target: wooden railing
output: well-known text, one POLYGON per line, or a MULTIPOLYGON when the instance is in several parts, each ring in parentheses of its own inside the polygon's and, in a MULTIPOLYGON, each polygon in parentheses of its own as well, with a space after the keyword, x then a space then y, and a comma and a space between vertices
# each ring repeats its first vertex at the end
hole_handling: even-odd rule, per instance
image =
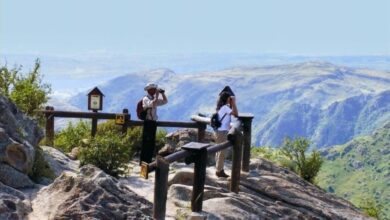
MULTIPOLYGON (((49 145, 53 145, 54 139, 54 134, 55 128, 54 121, 55 117, 62 118, 71 118, 88 119, 92 119, 92 123, 91 136, 95 136, 97 129, 97 121, 104 119, 110 119, 114 120, 119 117, 123 118, 123 122, 118 124, 122 126, 122 132, 125 133, 128 127, 135 126, 143 126, 143 121, 135 120, 131 120, 131 115, 129 114, 127 109, 123 109, 122 113, 110 113, 88 112, 80 112, 62 111, 58 111, 54 110, 54 107, 48 106, 45 108, 47 109, 40 111, 45 114, 46 120, 46 138, 49 145)), ((157 121, 157 127, 167 127, 190 128, 198 128, 198 141, 203 140, 204 138, 206 128, 206 124, 198 122, 185 122, 163 121, 157 121)))
POLYGON ((194 212, 201 212, 202 208, 204 191, 204 187, 206 176, 207 154, 217 152, 232 147, 233 149, 233 153, 231 175, 229 189, 232 192, 238 193, 239 191, 241 169, 242 147, 242 133, 239 128, 241 124, 231 129, 228 134, 228 141, 215 145, 211 145, 206 143, 192 142, 183 146, 181 150, 165 157, 157 156, 155 161, 149 164, 143 163, 141 170, 142 175, 147 179, 150 172, 155 171, 155 177, 153 211, 153 217, 156 219, 164 219, 166 214, 166 205, 168 185, 169 165, 171 163, 179 160, 186 159, 186 164, 194 163, 193 186, 191 201, 191 210, 194 212))
MULTIPOLYGON (((157 127, 197 128, 198 132, 197 142, 192 142, 183 146, 181 150, 165 157, 157 156, 155 161, 148 163, 142 163, 141 174, 144 178, 148 178, 149 173, 155 171, 155 184, 153 214, 155 219, 165 219, 168 182, 169 164, 175 161, 185 159, 187 164, 194 163, 194 177, 191 204, 192 211, 197 212, 202 211, 202 207, 207 160, 207 154, 217 152, 232 147, 233 149, 233 157, 229 191, 239 193, 239 188, 241 169, 245 172, 249 172, 249 167, 251 140, 251 127, 253 116, 252 114, 240 114, 238 118, 238 122, 231 128, 228 134, 228 141, 214 145, 203 143, 205 135, 207 124, 210 124, 210 119, 205 117, 197 116, 191 116, 192 122, 156 121, 157 127)), ((131 120, 131 116, 126 108, 120 113, 76 112, 62 111, 55 111, 53 107, 48 106, 45 110, 41 111, 46 117, 46 137, 48 144, 53 144, 54 140, 54 121, 55 117, 92 119, 92 124, 91 135, 94 136, 97 130, 97 121, 100 119, 120 119, 118 124, 122 125, 122 131, 124 134, 129 126, 143 126, 145 122, 139 121, 131 120)), ((154 141, 156 137, 152 137, 154 141)))

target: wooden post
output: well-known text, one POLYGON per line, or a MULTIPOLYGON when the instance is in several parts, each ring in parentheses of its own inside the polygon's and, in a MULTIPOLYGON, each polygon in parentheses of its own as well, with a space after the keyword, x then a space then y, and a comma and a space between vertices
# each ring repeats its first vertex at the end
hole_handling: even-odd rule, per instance
MULTIPOLYGON (((96 116, 92 118, 92 122, 91 135, 93 137, 95 136, 97 129, 97 118, 96 116)), ((93 112, 97 113, 97 110, 93 110, 93 112)))
POLYGON ((249 114, 241 114, 240 113, 239 118, 243 124, 243 142, 242 165, 242 171, 247 172, 249 172, 250 157, 251 157, 250 153, 251 147, 251 131, 253 115, 249 114))
POLYGON ((202 210, 203 197, 204 191, 204 187, 206 175, 207 157, 207 152, 208 154, 207 148, 211 145, 203 143, 195 142, 191 142, 181 147, 183 148, 181 149, 191 152, 194 159, 195 164, 194 165, 193 188, 191 202, 191 208, 193 212, 201 212, 202 210))
POLYGON ((158 220, 163 219, 165 219, 166 209, 167 192, 168 186, 169 162, 165 161, 163 157, 159 156, 157 156, 156 161, 156 167, 154 189, 154 193, 153 214, 153 218, 158 220))
POLYGON ((235 136, 233 140, 233 154, 232 169, 231 174, 230 191, 237 193, 239 192, 240 178, 241 172, 241 168, 242 148, 242 133, 238 131, 236 131, 234 135, 235 136))
POLYGON ((193 188, 191 202, 191 210, 194 212, 201 212, 202 210, 204 187, 206 175, 207 157, 207 149, 205 148, 201 148, 197 153, 195 161, 194 170, 194 175, 193 188))
POLYGON ((198 126, 198 140, 196 141, 203 143, 205 138, 205 134, 207 126, 206 124, 197 122, 198 126))
MULTIPOLYGON (((46 145, 53 146, 54 142, 54 115, 49 113, 45 113, 46 121, 46 141, 46 145)), ((54 107, 48 106, 46 106, 45 110, 48 111, 54 111, 54 107)))
POLYGON ((130 115, 128 113, 128 109, 123 109, 123 111, 122 111, 124 115, 125 118, 124 123, 122 126, 122 134, 126 134, 127 132, 128 127, 128 123, 130 120, 130 115))

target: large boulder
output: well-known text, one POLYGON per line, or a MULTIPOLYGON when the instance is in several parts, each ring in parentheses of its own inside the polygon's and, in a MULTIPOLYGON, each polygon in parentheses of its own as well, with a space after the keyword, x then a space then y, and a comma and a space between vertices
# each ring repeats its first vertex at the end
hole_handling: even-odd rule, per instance
POLYGON ((46 218, 44 219, 136 219, 152 219, 152 204, 129 189, 121 184, 114 178, 106 174, 99 169, 91 165, 88 165, 81 168, 79 174, 63 172, 61 176, 56 179, 52 184, 43 189, 38 193, 37 197, 33 202, 33 212, 28 216, 32 219, 46 218))
POLYGON ((43 136, 43 131, 37 126, 37 122, 33 120, 21 112, 16 106, 16 105, 3 96, 0 95, 0 127, 4 128, 10 137, 21 143, 25 141, 29 142, 32 146, 37 146, 39 142, 43 136))
POLYGON ((5 220, 9 219, 11 220, 26 219, 27 216, 30 211, 31 213, 31 206, 28 200, 25 195, 21 192, 3 184, 0 181, 0 219, 4 219, 5 220))
MULTIPOLYGON (((181 129, 176 131, 175 131, 166 135, 166 142, 167 142, 163 149, 167 148, 168 153, 172 153, 181 149, 181 147, 190 142, 197 142, 198 137, 198 133, 197 129, 181 129)), ((206 143, 215 142, 215 138, 213 134, 213 133, 207 131, 206 130, 205 135, 203 142, 206 143)))
POLYGON ((79 170, 80 162, 76 160, 71 159, 61 151, 55 148, 48 146, 40 146, 43 151, 44 158, 45 160, 48 164, 50 168, 54 173, 56 177, 60 176, 62 172, 67 171, 77 173, 79 170))
POLYGON ((42 130, 38 127, 36 122, 23 114, 23 113, 19 111, 17 107, 5 97, 0 95, 0 162, 8 164, 14 168, 24 173, 27 173, 31 171, 34 162, 35 154, 35 145, 36 147, 43 136, 42 130))

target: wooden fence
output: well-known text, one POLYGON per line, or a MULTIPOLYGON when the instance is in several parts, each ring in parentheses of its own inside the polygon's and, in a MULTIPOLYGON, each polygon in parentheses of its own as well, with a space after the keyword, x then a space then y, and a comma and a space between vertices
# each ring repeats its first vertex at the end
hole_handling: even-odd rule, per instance
POLYGON ((164 219, 166 214, 166 205, 168 185, 169 165, 170 163, 187 158, 186 162, 187 164, 194 163, 193 186, 191 201, 191 210, 194 212, 201 212, 202 210, 204 187, 206 176, 207 154, 217 152, 232 147, 233 149, 233 154, 231 174, 229 190, 238 194, 239 190, 241 170, 242 146, 243 135, 238 126, 231 129, 228 134, 228 141, 215 145, 211 145, 206 143, 192 142, 183 146, 181 150, 165 157, 157 156, 156 161, 149 164, 142 164, 142 173, 147 177, 150 172, 155 171, 154 201, 153 204, 153 217, 156 219, 164 219))
MULTIPOLYGON (((194 162, 194 177, 191 204, 192 211, 197 212, 202 211, 203 193, 206 174, 207 154, 216 152, 231 147, 233 148, 233 157, 229 191, 239 193, 239 187, 241 170, 245 172, 249 171, 250 152, 251 142, 251 127, 253 116, 252 114, 240 114, 238 118, 240 120, 231 129, 228 134, 228 141, 214 145, 203 143, 207 124, 211 123, 208 118, 197 116, 191 116, 192 122, 157 121, 157 127, 197 128, 198 132, 197 142, 192 142, 183 146, 181 151, 172 154, 165 157, 157 156, 155 161, 148 164, 142 162, 141 173, 147 179, 150 172, 155 171, 155 184, 153 213, 155 219, 165 219, 168 183, 169 163, 183 159, 189 164, 194 162)), ((127 109, 123 109, 122 113, 77 112, 61 111, 55 111, 53 107, 48 106, 43 112, 46 118, 46 138, 49 144, 53 145, 54 139, 54 121, 55 117, 92 119, 92 124, 91 135, 94 136, 97 130, 97 121, 100 119, 111 119, 118 120, 124 134, 129 126, 143 126, 143 121, 139 121, 131 120, 131 117, 127 109)))
MULTIPOLYGON (((110 119, 114 120, 118 118, 118 117, 123 118, 123 123, 119 124, 122 126, 122 132, 125 133, 128 127, 135 126, 143 126, 143 121, 135 120, 131 120, 131 115, 129 114, 127 109, 123 109, 122 113, 110 113, 88 112, 82 112, 60 111, 55 111, 54 107, 48 106, 44 109, 46 110, 40 111, 45 114, 46 120, 46 133, 45 133, 48 144, 53 145, 54 139, 54 132, 55 128, 54 121, 55 117, 64 118, 92 119, 92 124, 91 135, 94 136, 97 130, 97 121, 99 120, 110 119)), ((205 132, 207 125, 201 122, 184 122, 162 121, 157 121, 157 127, 167 127, 190 128, 198 128, 198 140, 203 140, 204 138, 205 132)))

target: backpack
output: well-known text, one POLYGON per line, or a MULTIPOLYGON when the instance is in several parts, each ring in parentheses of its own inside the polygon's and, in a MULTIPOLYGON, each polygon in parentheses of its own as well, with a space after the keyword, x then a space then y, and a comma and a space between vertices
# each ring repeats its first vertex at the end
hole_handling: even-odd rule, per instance
POLYGON ((220 127, 221 127, 222 123, 221 123, 224 118, 225 117, 227 113, 226 112, 220 120, 219 119, 218 112, 214 113, 213 113, 211 117, 210 124, 213 129, 216 130, 220 127))
POLYGON ((146 119, 147 111, 149 109, 144 109, 143 106, 143 99, 141 99, 137 104, 136 113, 137 111, 137 116, 140 120, 144 120, 146 119))

